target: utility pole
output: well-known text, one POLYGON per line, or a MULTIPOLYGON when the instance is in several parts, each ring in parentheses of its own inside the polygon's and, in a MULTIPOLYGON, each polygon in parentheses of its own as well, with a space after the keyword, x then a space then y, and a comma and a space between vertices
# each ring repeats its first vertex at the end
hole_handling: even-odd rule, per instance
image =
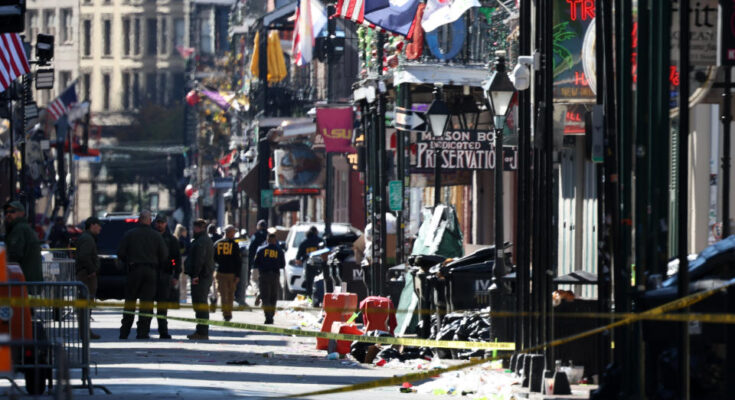
MULTIPOLYGON (((259 80, 261 85, 262 99, 262 112, 265 117, 270 115, 268 107, 268 81, 267 77, 268 73, 268 29, 264 24, 260 29, 259 40, 259 80)), ((270 145, 267 139, 267 132, 262 132, 258 128, 258 191, 269 188, 270 182, 270 170, 268 161, 270 156, 270 145)), ((262 195, 259 195, 257 207, 258 211, 258 220, 269 220, 269 208, 263 208, 262 195)))
MULTIPOLYGON (((528 201, 530 193, 530 141, 531 95, 530 90, 521 90, 518 95, 519 103, 518 107, 519 119, 519 140, 518 151, 519 155, 518 192, 519 203, 518 212, 518 225, 516 241, 517 266, 516 285, 516 311, 520 315, 527 311, 528 289, 528 275, 530 263, 530 210, 528 201)), ((521 55, 527 55, 531 53, 531 0, 520 0, 520 26, 519 51, 521 55)), ((516 322, 515 341, 522 350, 531 344, 528 341, 528 331, 525 317, 519 317, 516 322)))
MULTIPOLYGON (((678 277, 678 297, 682 298, 689 294, 688 242, 687 238, 688 230, 688 156, 689 152, 688 139, 690 121, 689 116, 689 83, 690 29, 689 0, 679 0, 680 50, 679 130, 678 145, 678 156, 679 160, 677 197, 678 201, 678 256, 679 260, 678 277)), ((679 399, 686 400, 690 399, 690 354, 689 323, 681 323, 680 330, 679 357, 679 399)), ((690 308, 684 308, 680 311, 687 314, 690 308)))
POLYGON ((721 120, 723 124, 723 146, 722 169, 722 238, 727 238, 730 234, 730 209, 729 205, 730 199, 730 154, 731 140, 730 136, 731 132, 732 115, 731 106, 731 66, 728 65, 724 67, 724 84, 722 98, 722 111, 721 120))
MULTIPOLYGON (((333 154, 325 151, 326 164, 325 201, 325 236, 328 237, 332 235, 332 229, 334 202, 334 179, 333 154)), ((333 70, 335 58, 333 41, 336 34, 336 18, 329 18, 327 26, 328 30, 327 35, 327 55, 326 59, 327 75, 327 97, 326 101, 328 106, 333 102, 334 93, 333 70)), ((333 3, 327 4, 327 15, 332 16, 335 12, 335 7, 333 3)))

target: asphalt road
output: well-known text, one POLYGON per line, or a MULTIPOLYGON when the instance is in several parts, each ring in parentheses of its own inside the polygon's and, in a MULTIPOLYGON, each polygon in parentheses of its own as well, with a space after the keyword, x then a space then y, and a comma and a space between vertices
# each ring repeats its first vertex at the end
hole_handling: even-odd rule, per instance
MULTIPOLYGON (((151 340, 136 340, 134 329, 127 341, 119 340, 120 310, 94 310, 92 329, 101 336, 101 340, 94 340, 91 345, 92 375, 93 383, 107 388, 113 395, 106 395, 98 388, 92 396, 85 390, 73 389, 73 398, 120 399, 200 399, 227 398, 265 398, 290 395, 404 374, 410 370, 356 364, 349 360, 326 360, 326 351, 316 350, 314 338, 291 337, 261 332, 218 327, 211 327, 209 341, 192 342, 185 337, 195 329, 190 323, 171 321, 169 328, 174 340, 159 340, 156 329, 157 323, 152 321, 151 340), (253 365, 229 365, 233 362, 247 362, 253 365)), ((401 394, 396 386, 363 391, 315 397, 323 399, 375 400, 406 399, 410 394, 401 394)), ((263 315, 260 311, 234 312, 233 322, 263 323, 263 315)), ((293 327, 299 323, 298 314, 281 312, 275 315, 275 326, 293 327)), ((183 309, 169 311, 173 315, 193 318, 193 310, 183 309)), ((72 371, 73 384, 79 384, 80 371, 72 371)), ((0 381, 0 394, 6 390, 7 384, 0 381)), ((219 310, 210 318, 223 320, 219 310)), ((23 387, 22 378, 18 384, 23 387)))

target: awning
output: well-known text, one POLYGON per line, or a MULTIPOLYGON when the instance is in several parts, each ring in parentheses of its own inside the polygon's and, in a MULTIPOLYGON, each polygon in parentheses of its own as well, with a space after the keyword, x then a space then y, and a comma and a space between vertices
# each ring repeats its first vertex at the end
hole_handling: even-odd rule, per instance
POLYGON ((258 182, 258 175, 259 167, 256 163, 238 183, 238 191, 244 191, 251 200, 256 202, 256 204, 260 204, 260 192, 258 182))
POLYGON ((490 74, 488 69, 483 66, 451 66, 443 64, 433 64, 412 63, 403 65, 393 74, 393 85, 397 86, 404 83, 425 84, 443 83, 444 85, 467 86, 481 87, 483 81, 489 79, 490 74))

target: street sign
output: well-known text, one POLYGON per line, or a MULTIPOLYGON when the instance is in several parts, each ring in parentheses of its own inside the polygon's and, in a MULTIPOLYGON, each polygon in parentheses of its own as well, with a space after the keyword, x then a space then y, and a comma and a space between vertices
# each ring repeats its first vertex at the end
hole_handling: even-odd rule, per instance
POLYGON ((260 195, 261 207, 266 208, 268 208, 272 207, 273 203, 273 190, 271 189, 261 189, 260 195))
POLYGON ((391 211, 398 211, 402 210, 403 202, 403 194, 402 192, 403 188, 400 180, 395 180, 389 182, 389 207, 391 211))
POLYGON ((408 110, 404 108, 396 107, 394 125, 397 129, 415 131, 427 131, 427 126, 424 113, 419 112, 412 110, 408 110))
POLYGON ((215 177, 213 183, 213 188, 216 189, 231 189, 233 186, 233 178, 229 177, 215 177))

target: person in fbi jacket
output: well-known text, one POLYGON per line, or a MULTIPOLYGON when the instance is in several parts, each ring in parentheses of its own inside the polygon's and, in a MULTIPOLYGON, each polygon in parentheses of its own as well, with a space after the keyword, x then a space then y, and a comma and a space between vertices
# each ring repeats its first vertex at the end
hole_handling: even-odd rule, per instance
POLYGON ((228 225, 225 229, 225 237, 217 241, 214 245, 214 259, 217 265, 216 277, 222 303, 222 312, 225 321, 230 321, 232 317, 233 304, 236 287, 239 282, 242 264, 242 258, 239 247, 234 238, 237 230, 233 225, 228 225))
POLYGON ((280 269, 285 268, 285 258, 283 250, 277 243, 275 229, 272 228, 268 230, 266 243, 258 249, 254 259, 254 266, 259 272, 259 285, 265 318, 265 324, 273 324, 279 283, 280 269))

